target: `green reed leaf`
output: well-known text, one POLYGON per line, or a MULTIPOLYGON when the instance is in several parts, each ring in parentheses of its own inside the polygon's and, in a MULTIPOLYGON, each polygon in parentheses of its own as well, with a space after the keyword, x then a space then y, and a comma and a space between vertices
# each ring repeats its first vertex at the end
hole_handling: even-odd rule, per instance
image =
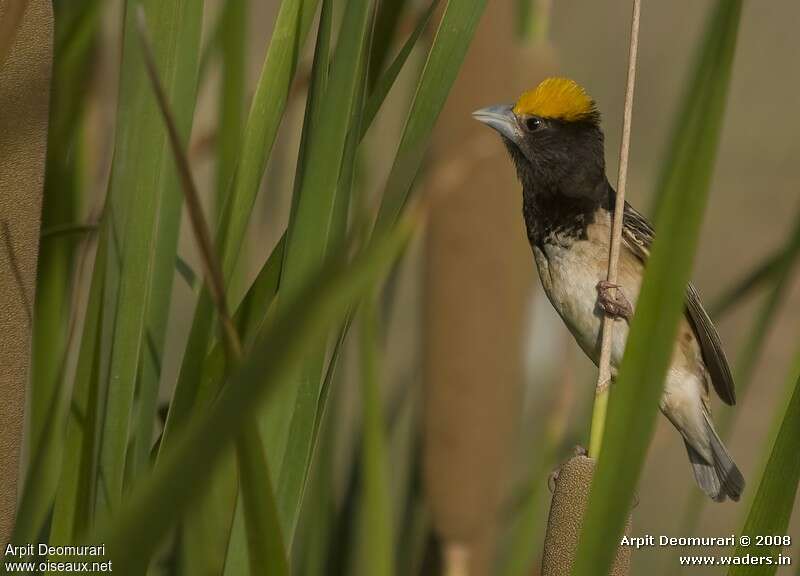
POLYGON ((417 223, 416 213, 401 220, 393 230, 379 237, 349 265, 343 265, 343 254, 338 255, 310 278, 305 289, 278 310, 230 383, 207 413, 198 415, 184 430, 172 448, 163 449, 160 465, 134 489, 114 523, 91 540, 107 542, 107 550, 116 570, 125 573, 137 573, 175 523, 202 492, 204 482, 246 423, 267 400, 272 400, 278 388, 291 380, 301 367, 307 354, 319 346, 330 329, 343 320, 345 313, 388 271, 407 243, 417 223))
POLYGON ((377 299, 374 294, 361 305, 361 350, 362 418, 363 426, 361 472, 364 499, 361 509, 360 533, 363 540, 360 545, 364 573, 379 576, 391 576, 394 572, 394 545, 391 497, 389 493, 389 480, 387 475, 388 455, 380 385, 380 373, 377 299))
POLYGON ((378 214, 376 229, 389 224, 396 218, 407 199, 423 159, 431 133, 457 75, 481 15, 486 5, 486 0, 448 0, 418 84, 384 193, 378 214))
MULTIPOLYGON (((800 459, 797 454, 800 449, 800 370, 793 368, 788 388, 791 394, 783 415, 778 433, 771 448, 769 459, 763 473, 755 496, 740 536, 750 536, 753 546, 742 546, 740 542, 736 549, 735 556, 742 557, 746 555, 772 559, 772 564, 733 565, 728 572, 728 576, 769 576, 776 573, 778 556, 791 547, 786 543, 774 543, 758 546, 757 537, 781 538, 786 536, 800 481, 800 459)), ((800 366, 800 354, 793 365, 800 366)))
MULTIPOLYGON (((183 55, 180 44, 184 41, 196 41, 203 4, 186 0, 166 3, 155 0, 127 2, 124 24, 125 28, 114 163, 112 170, 107 213, 110 225, 104 318, 108 325, 103 337, 110 336, 106 359, 101 364, 101 381, 105 396, 97 475, 104 489, 96 491, 96 507, 99 514, 110 514, 121 502, 128 460, 129 435, 132 428, 134 399, 141 355, 145 348, 147 308, 154 271, 154 257, 159 229, 159 209, 171 166, 165 131, 147 79, 134 26, 138 7, 143 7, 151 29, 156 61, 164 73, 169 99, 180 96, 174 80, 182 76, 182 67, 195 68, 196 62, 178 59, 183 55)), ((172 274, 174 253, 168 267, 172 274)))

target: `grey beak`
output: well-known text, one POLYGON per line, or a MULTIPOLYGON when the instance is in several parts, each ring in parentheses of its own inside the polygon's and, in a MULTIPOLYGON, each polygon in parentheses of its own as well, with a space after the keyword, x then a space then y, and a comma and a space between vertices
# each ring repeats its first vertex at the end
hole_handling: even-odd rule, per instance
POLYGON ((501 104, 487 107, 473 112, 472 115, 475 119, 497 130, 500 134, 513 141, 517 140, 519 136, 518 126, 517 121, 512 109, 512 105, 506 104, 501 104))

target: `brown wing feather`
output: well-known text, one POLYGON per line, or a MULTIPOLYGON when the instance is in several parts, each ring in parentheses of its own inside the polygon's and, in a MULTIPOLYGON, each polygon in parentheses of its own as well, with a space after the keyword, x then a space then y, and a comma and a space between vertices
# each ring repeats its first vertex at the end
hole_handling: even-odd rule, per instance
MULTIPOLYGON (((728 406, 736 403, 733 379, 719 336, 711 320, 703 307, 699 295, 693 285, 689 282, 686 292, 686 315, 700 344, 702 355, 717 394, 728 406)), ((654 236, 654 230, 646 219, 626 202, 623 220, 623 238, 628 247, 643 261, 647 261, 654 236)))

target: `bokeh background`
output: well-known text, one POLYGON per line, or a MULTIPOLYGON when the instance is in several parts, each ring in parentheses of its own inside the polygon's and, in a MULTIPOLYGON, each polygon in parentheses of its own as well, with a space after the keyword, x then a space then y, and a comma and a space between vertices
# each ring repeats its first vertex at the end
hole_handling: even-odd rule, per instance
MULTIPOLYGON (((521 574, 537 574, 549 502, 548 475, 578 444, 587 445, 595 369, 577 347, 541 292, 522 223, 520 190, 503 147, 495 135, 469 117, 472 109, 511 100, 549 75, 564 75, 579 81, 595 99, 604 119, 608 179, 616 181, 631 10, 629 0, 529 1, 533 16, 525 16, 525 2, 490 1, 435 131, 415 193, 431 198, 431 218, 391 276, 381 302, 381 387, 389 450, 388 471, 400 551, 399 574, 418 574, 442 555, 469 555, 473 574, 513 574, 507 563, 524 548, 521 574)), ((800 142, 797 137, 800 84, 796 63, 800 3, 790 0, 744 3, 728 105, 693 277, 706 304, 711 304, 776 253, 800 224, 800 142)), ((733 415, 728 447, 748 480, 756 478, 767 457, 769 436, 786 401, 786 385, 800 333, 800 281, 795 273, 776 296, 770 279, 715 319, 735 374, 752 382, 733 410, 714 401, 716 419, 733 415), (752 336, 771 296, 777 301, 763 340, 754 347, 752 336)), ((627 199, 644 214, 651 214, 656 185, 695 49, 713 1, 659 2, 644 0, 627 199)), ((332 390, 331 407, 323 435, 324 464, 318 463, 300 525, 299 542, 312 542, 320 505, 329 507, 327 546, 336 552, 317 571, 295 551, 297 573, 358 573, 358 458, 361 430, 359 342, 348 340, 332 390)), ((740 530, 754 486, 752 481, 742 503, 708 504, 698 497, 683 444, 669 423, 660 416, 633 510, 633 534, 725 536, 740 530)), ((294 173, 311 62, 306 51, 249 226, 245 250, 231 291, 236 299, 245 291, 276 243, 289 217, 294 173)), ((108 183, 117 99, 116 72, 120 59, 120 1, 103 5, 98 41, 85 82, 85 189, 77 220, 95 219, 108 183)), ((370 207, 384 185, 431 30, 413 53, 361 150, 356 181, 370 207)), ((220 85, 225 81, 217 58, 211 55, 198 88, 198 102, 188 148, 192 168, 208 215, 217 211, 217 144, 220 85)), ((197 295, 186 282, 175 280, 161 377, 162 401, 168 400, 177 377, 197 295)), ((253 95, 279 3, 275 0, 247 2, 244 81, 246 99, 253 95)), ((633 552, 632 574, 679 574, 674 550, 656 548, 633 552)), ((187 222, 183 223, 178 254, 196 271, 202 267, 187 222)), ((203 43, 207 44, 225 4, 221 0, 205 0, 203 43)), ((410 1, 396 36, 401 43, 427 3, 410 1)), ((800 541, 800 515, 795 514, 788 533, 800 541)), ((88 274, 77 278, 77 294, 88 291, 88 274)), ((777 571, 784 576, 796 574, 795 566, 777 571)), ((715 573, 707 567, 681 573, 715 573)), ((800 562, 797 543, 788 553, 800 562)))

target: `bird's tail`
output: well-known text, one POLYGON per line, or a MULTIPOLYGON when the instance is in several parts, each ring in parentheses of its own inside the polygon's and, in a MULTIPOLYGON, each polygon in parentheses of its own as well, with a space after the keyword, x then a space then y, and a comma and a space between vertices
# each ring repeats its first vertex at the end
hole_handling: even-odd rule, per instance
POLYGON ((708 462, 700 453, 686 441, 686 447, 696 480, 699 486, 709 497, 718 502, 722 502, 728 497, 734 501, 738 501, 744 489, 745 483, 743 476, 733 461, 715 430, 708 416, 704 411, 703 419, 706 435, 708 440, 712 458, 712 462, 708 462))

